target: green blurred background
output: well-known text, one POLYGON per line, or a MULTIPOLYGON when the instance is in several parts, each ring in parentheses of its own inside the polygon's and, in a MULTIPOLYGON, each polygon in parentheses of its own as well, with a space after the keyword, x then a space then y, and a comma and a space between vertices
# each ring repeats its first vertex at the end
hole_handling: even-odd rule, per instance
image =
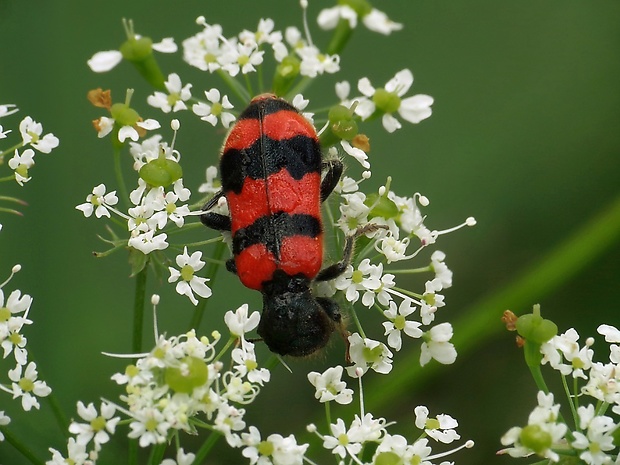
MULTIPOLYGON (((428 93, 435 98, 433 117, 417 126, 407 125, 389 138, 379 123, 363 127, 372 139, 373 181, 377 186, 391 173, 394 190, 403 196, 420 191, 430 198, 428 225, 432 228, 447 228, 473 214, 479 225, 442 238, 439 243, 454 274, 454 286, 446 292, 447 305, 440 318, 464 321, 482 298, 510 283, 617 198, 620 176, 620 1, 524 0, 518 2, 401 0, 374 3, 406 28, 386 38, 359 26, 342 57, 342 74, 320 78, 305 95, 320 104, 333 101, 333 83, 367 76, 379 87, 405 66, 415 73, 414 93, 428 93)), ((138 32, 156 40, 173 35, 178 42, 199 31, 193 20, 199 15, 223 25, 225 36, 256 27, 259 17, 273 17, 277 28, 301 24, 297 1, 169 1, 0 0, 0 103, 17 103, 21 116, 31 115, 62 140, 51 155, 38 154, 30 183, 23 189, 5 182, 3 192, 29 201, 24 217, 1 216, 0 273, 4 277, 15 262, 24 268, 6 290, 19 288, 35 297, 31 317, 36 322, 27 332, 32 351, 51 386, 65 386, 56 393, 64 409, 73 415, 76 400, 95 401, 101 396, 115 398, 119 391, 108 378, 124 363, 98 355, 101 351, 129 352, 133 290, 127 283, 129 271, 123 251, 100 261, 90 253, 105 248, 95 235, 103 232, 102 222, 84 218, 74 209, 97 183, 114 184, 109 142, 97 140, 90 121, 104 114, 87 103, 86 92, 95 87, 110 88, 118 102, 128 87, 139 89, 133 101, 144 116, 170 121, 144 102, 150 90, 126 62, 111 73, 96 75, 85 64, 95 51, 115 48, 124 40, 121 17, 133 18, 138 32)), ((620 246, 616 243, 561 286, 529 296, 517 309, 511 301, 499 303, 491 337, 468 337, 474 349, 462 352, 454 367, 434 367, 406 384, 396 397, 377 405, 372 413, 400 421, 395 431, 411 435, 414 406, 421 404, 459 419, 461 436, 475 440, 478 446, 456 457, 459 464, 509 463, 509 458, 495 456, 500 436, 512 425, 524 423, 535 401, 533 386, 510 333, 503 332, 499 318, 505 308, 524 313, 535 303, 564 330, 575 325, 583 336, 594 334, 599 323, 618 324, 618 286, 620 246)), ((328 363, 342 363, 340 341, 325 356, 292 364, 297 368, 291 376, 278 368, 247 422, 264 425, 263 432, 302 432, 306 421, 320 421, 304 371, 324 369, 328 363)), ((184 157, 186 185, 194 190, 203 180, 205 166, 215 164, 223 134, 186 117, 177 145, 184 157)), ((232 275, 219 274, 217 291, 209 305, 209 328, 220 324, 223 313, 247 301, 259 310, 259 295, 243 289, 232 275)), ((163 294, 159 327, 172 335, 185 329, 194 309, 187 300, 150 279, 149 291, 163 294)), ((42 411, 13 421, 17 433, 64 451, 63 441, 49 420, 49 408, 44 402, 42 411)), ((164 73, 177 70, 196 94, 222 83, 215 77, 194 71, 175 57, 159 55, 164 73)), ((210 464, 245 463, 236 450, 229 454, 224 446, 210 464)), ((0 463, 7 465, 26 463, 0 442, 0 463)), ((312 20, 315 43, 325 47, 329 34, 322 34, 312 20)), ((332 1, 310 0, 310 18, 332 1)), ((15 407, 5 394, 0 406, 15 417, 15 407)), ((406 372, 406 363, 418 364, 396 357, 398 372, 406 372)), ((18 116, 0 121, 16 131, 18 116)), ((382 389, 378 379, 368 381, 367 389, 382 389)), ((420 286, 420 282, 401 279, 400 285, 420 286)), ((48 458, 43 446, 35 451, 48 458)))

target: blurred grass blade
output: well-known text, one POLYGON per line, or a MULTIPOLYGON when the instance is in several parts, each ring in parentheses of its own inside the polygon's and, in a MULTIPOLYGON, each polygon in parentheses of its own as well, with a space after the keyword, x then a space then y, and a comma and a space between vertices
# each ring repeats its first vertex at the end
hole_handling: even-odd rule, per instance
MULTIPOLYGON (((454 333, 453 340, 460 358, 477 346, 506 330, 500 319, 505 308, 517 312, 525 309, 529 310, 532 305, 586 268, 590 263, 601 255, 620 238, 620 197, 535 265, 509 284, 459 312, 462 317, 453 321, 454 333)), ((442 366, 434 362, 422 369, 418 363, 419 351, 417 347, 408 353, 404 363, 396 364, 388 384, 381 378, 375 378, 365 391, 368 410, 379 407, 400 395, 426 382, 442 366), (406 361, 411 359, 412 363, 407 364, 406 361)))

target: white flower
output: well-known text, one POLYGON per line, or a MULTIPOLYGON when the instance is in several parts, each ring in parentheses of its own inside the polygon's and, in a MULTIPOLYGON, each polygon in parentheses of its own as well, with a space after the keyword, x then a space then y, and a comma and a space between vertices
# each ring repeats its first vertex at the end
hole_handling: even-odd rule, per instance
POLYGON ((441 251, 437 250, 432 253, 431 258, 431 268, 435 273, 435 277, 439 280, 441 284, 443 289, 451 287, 452 283, 452 272, 447 266, 444 262, 446 255, 441 251))
POLYGON ((187 84, 183 86, 180 78, 177 73, 173 73, 168 76, 168 80, 163 83, 168 91, 168 94, 156 90, 155 93, 147 98, 147 102, 152 106, 161 109, 164 113, 175 112, 187 109, 185 102, 191 98, 191 90, 192 84, 187 84))
POLYGON ((216 126, 218 118, 221 120, 222 124, 227 129, 235 119, 234 115, 226 110, 234 108, 225 94, 222 98, 218 89, 213 88, 208 91, 205 91, 205 95, 210 104, 202 102, 194 104, 192 108, 192 111, 203 120, 209 122, 212 126, 216 126))
POLYGON ((282 41, 282 33, 279 31, 274 31, 275 22, 269 18, 266 19, 260 18, 256 33, 246 30, 242 31, 239 35, 239 40, 242 42, 254 42, 260 45, 264 43, 274 44, 282 41))
POLYGON ((27 362, 27 351, 25 347, 27 343, 27 339, 19 333, 25 325, 32 324, 32 320, 28 319, 28 315, 33 298, 25 293, 22 297, 20 290, 13 290, 5 303, 3 291, 0 288, 0 340, 4 359, 13 351, 16 362, 20 365, 25 365, 27 362))
POLYGON ((146 254, 150 253, 155 250, 163 250, 168 247, 168 243, 166 242, 167 234, 163 233, 155 236, 155 230, 148 230, 148 231, 134 235, 128 240, 128 245, 146 254))
POLYGON ((0 126, 0 139, 2 139, 6 138, 9 133, 13 131, 11 130, 4 130, 1 124, 0 126))
POLYGON ((329 367, 324 373, 312 372, 308 373, 307 377, 310 382, 316 389, 315 396, 322 403, 334 400, 340 404, 348 404, 352 402, 353 391, 346 387, 346 382, 341 380, 343 370, 343 366, 329 367))
POLYGON ((8 162, 9 167, 15 171, 14 173, 16 182, 21 186, 26 182, 27 182, 32 178, 28 176, 28 170, 35 164, 34 159, 35 152, 31 149, 27 149, 20 155, 17 149, 15 149, 15 154, 8 162))
POLYGON ((115 191, 106 194, 106 187, 103 183, 95 187, 94 186, 92 193, 87 196, 86 202, 75 207, 77 209, 83 212, 85 217, 90 217, 94 212, 96 217, 101 218, 102 216, 111 217, 107 207, 116 205, 118 202, 118 198, 115 191))
POLYGON ((592 359, 594 352, 587 343, 583 348, 580 348, 578 342, 579 336, 575 328, 571 328, 563 334, 555 336, 550 340, 542 345, 540 350, 543 355, 542 365, 549 362, 552 367, 565 375, 571 374, 575 378, 579 377, 585 379, 589 379, 584 372, 590 369, 592 365, 592 359), (570 363, 562 363, 563 359, 570 363))
POLYGON ((19 124, 19 128, 24 145, 30 145, 34 148, 43 153, 49 153, 59 145, 59 139, 51 133, 44 135, 46 136, 41 137, 43 129, 41 124, 33 120, 30 116, 26 116, 19 124))
POLYGON ((348 337, 350 345, 350 358, 354 365, 347 368, 347 373, 352 377, 359 377, 360 375, 356 369, 361 368, 361 376, 370 368, 379 373, 386 374, 390 372, 392 368, 392 362, 391 358, 393 354, 384 344, 378 341, 367 338, 363 338, 357 332, 348 337))
POLYGON ((61 453, 53 448, 49 448, 49 450, 52 454, 52 459, 46 462, 46 465, 58 465, 77 464, 89 465, 88 459, 90 455, 86 451, 86 447, 71 437, 68 439, 67 448, 67 458, 65 459, 61 453))
POLYGON ((265 440, 261 440, 260 430, 253 426, 249 426, 249 433, 241 433, 242 445, 247 446, 242 450, 242 455, 250 460, 250 464, 269 465, 302 465, 305 452, 309 446, 308 444, 298 445, 293 434, 286 438, 278 434, 271 434, 265 440))
POLYGON ((356 414, 350 428, 350 435, 360 442, 375 442, 380 440, 386 433, 387 421, 382 418, 374 419, 371 413, 367 413, 362 419, 356 414))
POLYGON ((258 364, 256 360, 256 356, 253 343, 247 341, 240 347, 233 349, 231 356, 232 359, 235 363, 235 371, 241 376, 247 376, 247 379, 252 383, 256 383, 262 386, 262 385, 270 380, 270 373, 268 369, 264 368, 258 368, 258 364))
POLYGON ((598 333, 605 336, 605 341, 609 343, 620 343, 620 330, 613 326, 604 324, 598 327, 597 330, 598 333))
POLYGON ((226 312, 225 317, 225 323, 228 327, 232 335, 237 337, 244 338, 245 333, 251 331, 257 327, 260 320, 260 313, 256 311, 248 316, 248 304, 244 304, 235 311, 236 312, 230 311, 226 312))
POLYGON ((361 100, 355 111, 364 119, 368 118, 377 110, 383 113, 382 122, 385 129, 390 133, 401 127, 400 122, 391 114, 397 111, 404 120, 413 123, 417 123, 431 116, 432 110, 433 98, 427 95, 421 94, 403 99, 400 98, 409 90, 413 82, 413 76, 410 70, 405 69, 396 73, 395 77, 388 81, 383 89, 375 89, 367 78, 362 78, 358 83, 358 89, 367 99, 361 100))
POLYGON ((263 57, 264 51, 260 50, 255 42, 243 42, 245 43, 230 44, 226 47, 224 52, 219 58, 222 69, 233 77, 239 73, 246 74, 256 71, 256 66, 260 65, 263 61, 263 57))
POLYGON ((107 443, 110 438, 110 434, 114 434, 117 423, 120 421, 120 417, 113 417, 116 410, 115 406, 102 401, 100 410, 101 414, 98 413, 93 403, 91 403, 86 406, 79 400, 77 406, 78 415, 88 423, 80 423, 73 421, 69 427, 69 431, 73 434, 77 435, 76 441, 86 446, 93 438, 95 446, 95 450, 100 450, 102 444, 107 443))
POLYGON ((360 442, 356 442, 354 435, 351 434, 351 430, 347 431, 346 425, 342 419, 338 418, 335 424, 330 424, 330 428, 332 435, 324 435, 323 447, 332 451, 332 453, 339 456, 344 459, 346 455, 355 456, 361 451, 362 445, 360 442))
POLYGON ((212 291, 205 283, 208 279, 195 276, 194 273, 198 271, 204 267, 205 263, 200 259, 202 255, 202 251, 196 251, 190 256, 187 252, 187 247, 184 247, 184 252, 176 257, 176 262, 180 270, 170 267, 169 270, 171 274, 168 280, 171 283, 179 281, 176 286, 177 293, 187 296, 194 305, 198 305, 198 301, 193 294, 195 293, 204 298, 210 298, 212 291))
POLYGON ((449 444, 456 440, 460 439, 460 435, 454 430, 458 426, 458 422, 454 418, 449 415, 444 414, 440 414, 433 418, 429 418, 429 410, 424 406, 419 406, 414 409, 416 417, 415 423, 418 428, 424 430, 427 435, 435 440, 445 444, 449 444))
POLYGON ((133 421, 129 425, 131 431, 126 435, 130 438, 139 438, 139 443, 140 447, 146 447, 152 444, 161 444, 166 442, 168 430, 171 425, 166 419, 163 413, 158 408, 152 407, 147 407, 141 409, 134 413, 133 421))
POLYGON ((614 443, 613 432, 616 428, 616 424, 612 418, 607 416, 597 416, 595 410, 594 406, 590 404, 587 407, 583 406, 578 407, 577 411, 579 418, 581 431, 586 430, 584 435, 582 432, 573 432, 575 439, 570 445, 579 450, 585 450, 578 456, 589 465, 601 465, 611 463, 613 455, 604 453, 611 451, 615 448, 614 443))
POLYGON ((365 291, 374 297, 374 291, 378 290, 381 286, 382 264, 378 265, 371 265, 369 259, 364 259, 355 271, 352 265, 348 266, 344 273, 335 280, 335 287, 345 292, 345 296, 348 301, 354 303, 359 299, 359 291, 365 291))
POLYGON ((449 342, 453 334, 452 325, 446 322, 432 327, 429 331, 424 334, 425 342, 422 343, 421 349, 420 362, 421 366, 426 365, 432 358, 443 364, 452 364, 456 359, 457 354, 453 344, 449 342))
MULTIPOLYGON (((139 120, 132 124, 128 124, 119 128, 118 133, 118 140, 123 143, 124 143, 127 138, 135 142, 148 130, 153 130, 161 127, 159 122, 153 119, 147 119, 143 121, 139 120)), ((103 116, 92 122, 97 132, 100 139, 111 133, 114 128, 116 122, 114 118, 113 118, 103 116)))
POLYGON ((384 311, 384 315, 390 320, 382 323, 385 329, 384 335, 388 336, 387 344, 398 352, 402 347, 401 331, 413 338, 419 338, 424 334, 420 328, 421 322, 406 321, 406 317, 413 313, 415 310, 410 299, 403 299, 397 310, 395 301, 390 302, 389 309, 384 311))
POLYGON ((37 380, 38 373, 34 362, 30 362, 26 367, 26 369, 22 377, 23 366, 18 364, 14 369, 8 371, 9 378, 12 382, 12 391, 14 399, 20 397, 22 398, 22 406, 25 411, 30 411, 32 407, 39 409, 40 406, 36 397, 47 397, 51 392, 51 388, 43 381, 37 380))

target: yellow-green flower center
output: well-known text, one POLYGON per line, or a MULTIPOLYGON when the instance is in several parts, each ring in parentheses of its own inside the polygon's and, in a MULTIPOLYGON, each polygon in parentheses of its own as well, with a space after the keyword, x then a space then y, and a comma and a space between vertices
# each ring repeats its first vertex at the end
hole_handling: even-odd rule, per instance
POLYGON ((0 322, 6 322, 10 319, 12 314, 10 310, 6 307, 0 307, 0 322))
POLYGON ((188 282, 192 280, 194 275, 194 270, 192 266, 188 265, 184 265, 181 269, 180 273, 183 280, 188 282))
POLYGON ((106 419, 102 416, 98 416, 90 422, 90 425, 93 431, 97 432, 103 430, 105 427, 106 423, 106 419))

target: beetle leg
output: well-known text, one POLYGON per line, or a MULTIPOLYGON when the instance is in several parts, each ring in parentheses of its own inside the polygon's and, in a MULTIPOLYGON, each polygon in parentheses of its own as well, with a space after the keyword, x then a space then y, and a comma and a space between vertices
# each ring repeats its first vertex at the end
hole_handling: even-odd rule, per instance
POLYGON ((321 183, 320 192, 322 203, 326 200, 340 180, 343 170, 343 163, 338 159, 331 159, 322 161, 322 170, 325 174, 321 183))
POLYGON ((317 281, 328 281, 336 278, 344 272, 352 259, 355 241, 358 237, 367 233, 373 232, 379 229, 387 229, 387 226, 371 223, 359 228, 352 234, 346 237, 342 259, 335 263, 320 271, 315 279, 317 281))
POLYGON ((220 231, 231 231, 231 221, 230 217, 223 214, 207 212, 211 209, 216 206, 220 199, 225 194, 221 191, 218 191, 201 209, 205 212, 200 216, 201 222, 208 227, 220 231))

